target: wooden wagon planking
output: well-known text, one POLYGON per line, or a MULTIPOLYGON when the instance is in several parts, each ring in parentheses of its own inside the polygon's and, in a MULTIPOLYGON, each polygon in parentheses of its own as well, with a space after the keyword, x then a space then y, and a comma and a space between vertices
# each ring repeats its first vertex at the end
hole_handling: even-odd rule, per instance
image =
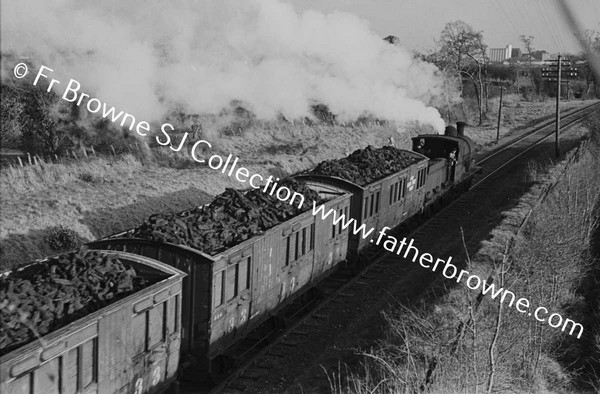
MULTIPOLYGON (((211 255, 186 246, 126 237, 133 229, 87 244, 92 249, 120 250, 153 258, 186 272, 188 276, 183 280, 181 356, 188 354, 193 357, 199 371, 211 372, 213 360, 226 352, 228 348, 242 338, 327 275, 330 270, 346 259, 348 233, 344 231, 331 238, 332 216, 324 220, 313 215, 312 208, 294 217, 215 255, 211 255)), ((351 196, 344 192, 325 195, 329 200, 323 203, 326 209, 348 210, 351 196)))
POLYGON ((102 251, 130 265, 141 275, 147 274, 164 276, 160 281, 114 302, 42 337, 42 341, 37 340, 3 355, 0 359, 0 392, 5 393, 75 393, 136 392, 143 393, 168 388, 174 380, 178 371, 180 341, 181 289, 184 273, 166 265, 141 256, 111 251, 102 251))
POLYGON ((349 234, 349 243, 348 252, 350 260, 358 258, 360 253, 370 244, 372 239, 377 237, 378 232, 384 227, 393 228, 421 211, 425 197, 425 187, 427 175, 428 161, 427 157, 411 151, 403 151, 417 157, 418 161, 396 172, 387 175, 364 185, 359 185, 349 180, 334 176, 305 173, 295 175, 294 178, 304 182, 310 187, 322 193, 327 192, 347 192, 352 194, 351 208, 347 219, 352 218, 357 222, 357 228, 364 224, 364 231, 349 234), (373 228, 367 237, 363 237, 363 234, 373 228))

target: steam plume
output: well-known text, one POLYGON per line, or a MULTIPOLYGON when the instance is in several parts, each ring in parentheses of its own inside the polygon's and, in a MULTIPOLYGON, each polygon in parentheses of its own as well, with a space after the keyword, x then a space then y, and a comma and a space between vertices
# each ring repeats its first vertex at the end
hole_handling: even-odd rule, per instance
POLYGON ((440 131, 444 124, 437 110, 431 107, 441 94, 442 82, 434 66, 414 60, 408 51, 388 43, 371 30, 366 22, 351 14, 336 12, 328 14, 312 11, 299 13, 290 5, 275 0, 129 1, 24 0, 3 2, 1 21, 2 37, 1 50, 29 56, 56 71, 52 76, 60 80, 63 90, 70 77, 82 83, 82 90, 112 106, 148 121, 158 120, 176 106, 189 113, 216 113, 234 100, 240 100, 260 118, 269 119, 281 114, 290 119, 310 115, 310 104, 325 103, 340 120, 352 120, 367 114, 397 122, 415 121, 430 124, 440 131))

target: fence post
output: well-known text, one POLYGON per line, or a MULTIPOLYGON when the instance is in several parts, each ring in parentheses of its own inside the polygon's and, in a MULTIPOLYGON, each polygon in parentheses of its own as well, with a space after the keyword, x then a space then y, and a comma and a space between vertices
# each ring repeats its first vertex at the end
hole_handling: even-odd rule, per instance
POLYGON ((72 149, 71 152, 73 156, 76 160, 79 160, 76 154, 72 149))
POLYGON ((88 158, 88 157, 85 147, 82 146, 82 150, 85 157, 88 158))
POLYGON ((23 167, 23 163, 20 157, 18 156, 17 158, 20 166, 23 167))
POLYGON ((116 156, 116 153, 113 145, 112 144, 110 145, 113 155, 116 156))
POLYGON ((31 156, 29 152, 27 152, 28 157, 28 161, 30 165, 32 165, 32 161, 31 156))
POLYGON ((94 157, 97 157, 97 155, 95 151, 93 146, 91 146, 92 154, 93 152, 94 157))
POLYGON ((59 162, 59 158, 58 158, 57 154, 54 154, 54 157, 57 163, 59 162))

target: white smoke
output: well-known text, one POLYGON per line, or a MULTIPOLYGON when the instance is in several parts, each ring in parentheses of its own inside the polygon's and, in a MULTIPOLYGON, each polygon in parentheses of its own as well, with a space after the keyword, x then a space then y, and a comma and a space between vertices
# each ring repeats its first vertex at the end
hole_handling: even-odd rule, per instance
POLYGON ((60 80, 63 90, 70 77, 81 82, 83 91, 140 119, 150 121, 159 120, 176 105, 190 113, 217 113, 233 100, 240 100, 261 119, 269 119, 281 114, 289 119, 310 115, 310 104, 325 103, 340 120, 352 120, 368 114, 384 119, 400 122, 415 121, 432 125, 439 131, 445 125, 437 110, 431 106, 441 94, 443 83, 434 66, 414 60, 408 51, 388 43, 370 29, 367 23, 354 15, 338 12, 327 14, 314 11, 298 12, 290 5, 274 0, 135 1, 13 0, 2 3, 1 24, 1 50, 34 57, 42 64, 56 70, 51 76, 60 80))

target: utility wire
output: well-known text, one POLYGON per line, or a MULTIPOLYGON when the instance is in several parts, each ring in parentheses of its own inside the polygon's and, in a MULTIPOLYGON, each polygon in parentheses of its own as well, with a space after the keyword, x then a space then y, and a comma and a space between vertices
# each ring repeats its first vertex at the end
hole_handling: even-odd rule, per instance
POLYGON ((498 8, 504 15, 506 19, 512 27, 514 32, 519 36, 519 33, 516 28, 512 20, 513 19, 509 17, 506 11, 500 2, 500 0, 494 0, 498 8))

